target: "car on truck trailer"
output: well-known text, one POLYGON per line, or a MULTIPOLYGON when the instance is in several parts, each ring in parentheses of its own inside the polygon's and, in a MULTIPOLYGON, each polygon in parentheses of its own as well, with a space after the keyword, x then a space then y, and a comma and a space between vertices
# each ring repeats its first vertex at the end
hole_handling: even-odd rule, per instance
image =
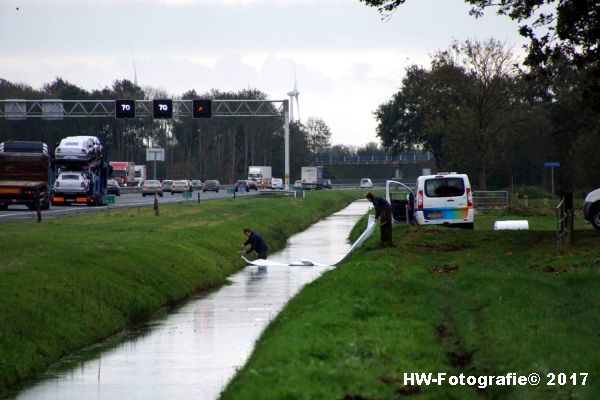
POLYGON ((103 155, 103 146, 97 137, 93 136, 72 136, 63 138, 55 150, 55 159, 58 164, 64 163, 71 165, 74 163, 80 163, 83 165, 88 165, 100 160, 103 155))
MULTIPOLYGON (((52 163, 50 183, 52 183, 50 200, 52 205, 69 205, 73 203, 80 204, 85 204, 89 206, 99 206, 104 204, 104 196, 107 196, 107 182, 110 168, 106 162, 106 156, 104 152, 100 158, 88 159, 87 163, 81 159, 75 159, 63 158, 52 163)), ((101 144, 97 145, 101 148, 101 144)))
POLYGON ((0 144, 0 209, 5 210, 10 205, 24 204, 31 210, 41 209, 45 210, 49 208, 49 192, 50 158, 47 145, 43 142, 25 141, 7 141, 0 144))
POLYGON ((89 206, 99 206, 103 205, 103 199, 107 192, 107 179, 108 171, 102 159, 94 168, 86 167, 75 171, 73 165, 67 168, 63 167, 54 166, 52 175, 56 176, 50 199, 52 205, 85 204, 89 206))

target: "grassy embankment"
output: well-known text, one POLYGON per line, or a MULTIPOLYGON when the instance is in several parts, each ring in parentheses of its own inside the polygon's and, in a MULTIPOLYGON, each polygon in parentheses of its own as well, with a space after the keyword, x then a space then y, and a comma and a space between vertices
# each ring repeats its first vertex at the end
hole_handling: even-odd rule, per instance
POLYGON ((162 205, 160 217, 155 217, 151 208, 133 209, 56 219, 45 219, 42 223, 28 222, 3 223, 0 227, 0 392, 43 370, 64 355, 115 333, 129 325, 146 319, 163 306, 176 303, 196 291, 222 285, 231 273, 243 266, 237 251, 245 238, 241 229, 248 226, 262 234, 272 250, 281 249, 289 236, 337 210, 360 196, 360 192, 340 191, 336 192, 311 192, 305 200, 288 198, 251 198, 168 205, 162 205))
POLYGON ((378 244, 378 233, 342 265, 304 288, 270 325, 259 340, 249 362, 234 379, 223 394, 224 399, 284 398, 391 399, 408 395, 417 398, 494 398, 527 399, 600 398, 600 351, 600 268, 599 233, 577 220, 576 245, 555 247, 552 212, 522 207, 517 211, 529 214, 531 231, 491 231, 493 220, 524 218, 507 212, 491 211, 477 214, 475 231, 439 228, 394 227, 394 248, 381 249, 378 244), (434 386, 403 385, 404 372, 424 372, 473 375, 528 374, 536 371, 543 379, 539 386, 498 386, 481 389, 448 385, 434 386), (567 385, 546 386, 548 373, 567 373, 567 385), (581 386, 582 376, 577 376, 578 386, 572 386, 570 374, 588 372, 586 386, 581 386))

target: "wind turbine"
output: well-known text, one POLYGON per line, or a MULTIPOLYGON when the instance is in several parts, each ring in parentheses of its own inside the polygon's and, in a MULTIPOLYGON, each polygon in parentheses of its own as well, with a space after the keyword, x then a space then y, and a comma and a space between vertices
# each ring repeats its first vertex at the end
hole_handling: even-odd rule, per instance
POLYGON ((133 66, 134 78, 134 83, 137 87, 137 74, 134 55, 132 44, 130 42, 129 45, 131 56, 133 66))
POLYGON ((299 92, 297 88, 296 74, 294 68, 294 86, 293 90, 289 91, 287 94, 290 98, 290 121, 294 120, 293 114, 294 102, 294 97, 296 101, 296 105, 298 113, 298 119, 300 122, 300 118, 299 103, 298 98, 299 92))

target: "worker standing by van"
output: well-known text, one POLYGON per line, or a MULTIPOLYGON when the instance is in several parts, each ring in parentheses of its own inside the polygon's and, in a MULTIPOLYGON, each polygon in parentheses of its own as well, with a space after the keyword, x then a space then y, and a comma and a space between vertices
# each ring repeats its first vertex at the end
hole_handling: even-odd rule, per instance
POLYGON ((243 250, 246 245, 250 244, 250 248, 246 252, 246 254, 250 254, 252 251, 256 251, 258 254, 258 259, 262 259, 266 260, 267 258, 268 247, 262 237, 248 228, 244 228, 244 233, 248 238, 245 243, 242 244, 240 249, 243 250))
POLYGON ((392 228, 391 209, 391 205, 384 198, 375 196, 370 192, 368 192, 365 197, 372 202, 376 212, 375 219, 380 221, 381 233, 381 245, 384 247, 392 247, 392 228))

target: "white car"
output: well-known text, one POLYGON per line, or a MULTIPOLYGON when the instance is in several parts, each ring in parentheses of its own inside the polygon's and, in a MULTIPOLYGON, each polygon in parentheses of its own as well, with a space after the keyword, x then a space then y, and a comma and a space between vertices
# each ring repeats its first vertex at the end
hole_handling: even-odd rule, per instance
POLYGON ((103 147, 97 137, 93 136, 70 136, 62 139, 55 151, 55 158, 57 162, 61 162, 65 161, 83 163, 90 163, 99 160, 102 156, 103 147))
POLYGON ((56 180, 54 184, 54 194, 61 194, 86 193, 90 190, 91 181, 90 178, 86 174, 79 171, 65 171, 60 173, 56 180))
POLYGON ((371 189, 373 186, 371 179, 367 178, 362 178, 360 182, 360 188, 363 189, 371 189))
POLYGON ((279 178, 272 178, 270 188, 272 189, 276 189, 283 190, 283 179, 279 178))
POLYGON ((192 190, 192 186, 190 181, 186 180, 178 180, 174 181, 170 189, 172 195, 176 194, 174 193, 179 193, 188 192, 192 190))

